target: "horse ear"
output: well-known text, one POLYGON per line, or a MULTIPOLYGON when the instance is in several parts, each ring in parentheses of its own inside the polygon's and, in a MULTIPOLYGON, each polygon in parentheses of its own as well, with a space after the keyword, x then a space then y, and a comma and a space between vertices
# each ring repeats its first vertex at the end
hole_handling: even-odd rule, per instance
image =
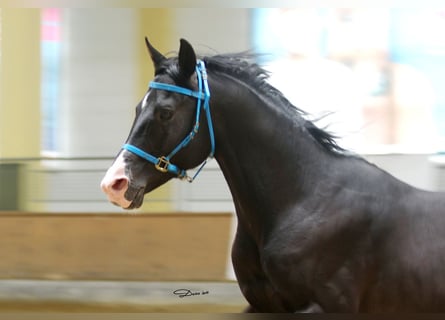
POLYGON ((152 46, 147 37, 145 37, 145 40, 147 48, 153 62, 155 69, 155 73, 157 73, 158 72, 163 61, 167 59, 158 51, 152 46))
POLYGON ((178 56, 179 61, 179 65, 180 71, 184 79, 188 79, 194 74, 196 65, 196 55, 193 48, 189 42, 184 39, 181 39, 180 41, 179 58, 178 56))

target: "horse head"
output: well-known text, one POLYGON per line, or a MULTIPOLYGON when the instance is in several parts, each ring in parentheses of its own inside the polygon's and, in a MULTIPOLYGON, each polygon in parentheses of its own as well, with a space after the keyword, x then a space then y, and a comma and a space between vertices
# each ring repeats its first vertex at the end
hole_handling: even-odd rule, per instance
POLYGON ((196 55, 191 45, 185 40, 181 39, 178 57, 174 58, 167 58, 154 48, 146 37, 146 45, 154 66, 155 74, 154 81, 150 83, 149 89, 136 107, 136 115, 130 132, 125 144, 106 173, 101 183, 101 187, 111 202, 123 208, 131 209, 141 207, 145 194, 158 187, 175 177, 190 179, 186 174, 186 170, 196 167, 209 156, 213 156, 214 141, 213 134, 209 129, 211 125, 209 109, 209 95, 204 64, 197 62, 196 55))

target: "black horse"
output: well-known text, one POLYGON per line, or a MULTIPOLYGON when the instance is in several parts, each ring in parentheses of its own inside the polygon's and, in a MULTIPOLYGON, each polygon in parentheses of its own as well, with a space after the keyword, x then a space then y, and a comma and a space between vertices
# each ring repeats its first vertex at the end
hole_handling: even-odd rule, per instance
POLYGON ((245 55, 217 55, 197 60, 193 47, 182 39, 178 57, 166 58, 147 41, 147 46, 155 67, 155 81, 136 109, 136 117, 126 143, 101 183, 111 202, 126 208, 140 207, 144 195, 174 177, 188 178, 185 170, 196 167, 209 156, 215 157, 231 190, 238 220, 238 226, 232 253, 234 268, 242 292, 250 305, 247 311, 260 312, 445 312, 445 194, 419 190, 400 181, 358 156, 350 154, 338 146, 334 137, 305 118, 303 112, 292 105, 279 91, 268 84, 266 72, 245 55))

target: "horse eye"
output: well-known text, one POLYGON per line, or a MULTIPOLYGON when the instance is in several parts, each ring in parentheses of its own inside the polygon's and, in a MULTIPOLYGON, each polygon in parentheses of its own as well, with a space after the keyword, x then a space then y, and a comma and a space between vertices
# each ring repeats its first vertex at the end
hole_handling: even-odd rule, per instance
POLYGON ((161 109, 159 113, 159 116, 160 120, 165 121, 166 121, 171 119, 173 115, 173 111, 169 109, 161 109))

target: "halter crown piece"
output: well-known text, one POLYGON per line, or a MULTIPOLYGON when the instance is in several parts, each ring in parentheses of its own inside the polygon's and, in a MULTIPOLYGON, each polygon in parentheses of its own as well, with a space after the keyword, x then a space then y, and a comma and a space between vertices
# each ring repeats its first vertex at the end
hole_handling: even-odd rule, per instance
POLYGON ((169 91, 189 96, 197 99, 196 110, 196 120, 191 132, 175 147, 171 153, 166 156, 156 157, 148 153, 133 145, 128 144, 124 144, 122 148, 131 152, 153 164, 158 171, 165 173, 170 173, 175 175, 181 179, 185 179, 189 182, 193 182, 193 181, 201 171, 209 159, 214 158, 215 148, 215 142, 213 126, 210 111, 210 107, 209 103, 210 97, 210 93, 207 80, 207 74, 204 62, 198 59, 196 67, 196 71, 198 82, 198 90, 194 91, 190 89, 168 84, 157 82, 150 82, 149 88, 155 89, 169 91), (208 125, 211 145, 211 150, 206 160, 201 165, 197 171, 192 177, 188 176, 186 170, 178 168, 178 167, 170 162, 170 159, 179 151, 187 146, 199 131, 201 108, 205 111, 205 113, 208 125))

